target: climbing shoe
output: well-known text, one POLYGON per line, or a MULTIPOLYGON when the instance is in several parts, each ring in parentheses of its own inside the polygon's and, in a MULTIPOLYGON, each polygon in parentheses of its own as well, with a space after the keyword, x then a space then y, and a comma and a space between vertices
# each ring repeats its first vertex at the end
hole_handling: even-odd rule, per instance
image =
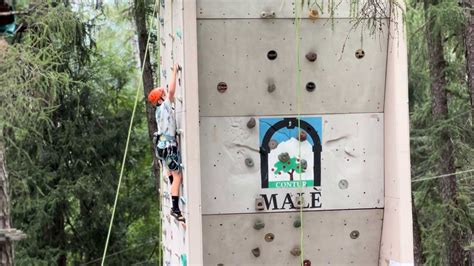
POLYGON ((171 210, 171 216, 172 216, 179 222, 183 222, 184 224, 185 220, 184 216, 182 216, 182 214, 179 210, 175 211, 176 210, 171 210))

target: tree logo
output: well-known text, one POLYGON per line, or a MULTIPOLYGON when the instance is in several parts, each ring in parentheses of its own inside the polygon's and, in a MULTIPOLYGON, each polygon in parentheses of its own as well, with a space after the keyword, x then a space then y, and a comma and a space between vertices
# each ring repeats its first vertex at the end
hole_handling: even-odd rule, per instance
POLYGON ((299 120, 296 118, 262 118, 259 120, 260 128, 260 145, 261 167, 261 174, 262 188, 288 188, 311 187, 319 187, 321 184, 321 124, 321 117, 304 117, 299 120))
POLYGON ((304 173, 307 167, 307 163, 306 160, 302 159, 297 159, 297 157, 294 157, 290 158, 289 154, 285 152, 286 153, 281 153, 278 157, 279 160, 274 165, 275 168, 272 168, 272 172, 276 175, 276 174, 280 175, 284 173, 288 174, 290 178, 290 182, 294 180, 294 174, 297 173, 299 174, 304 173))

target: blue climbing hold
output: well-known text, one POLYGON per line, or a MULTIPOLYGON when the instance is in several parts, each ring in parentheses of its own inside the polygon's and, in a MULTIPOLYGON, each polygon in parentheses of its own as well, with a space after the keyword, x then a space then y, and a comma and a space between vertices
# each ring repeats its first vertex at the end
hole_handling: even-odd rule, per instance
POLYGON ((182 266, 187 266, 187 258, 186 254, 182 254, 181 257, 181 262, 182 266))

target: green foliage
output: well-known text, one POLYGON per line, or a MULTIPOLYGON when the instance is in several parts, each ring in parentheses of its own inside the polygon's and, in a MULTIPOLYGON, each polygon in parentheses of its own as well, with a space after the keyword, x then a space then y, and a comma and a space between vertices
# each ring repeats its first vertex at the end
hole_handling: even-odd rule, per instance
MULTIPOLYGON (((427 44, 425 38, 426 24, 423 3, 415 1, 411 1, 408 6, 406 19, 408 32, 409 54, 409 81, 411 136, 411 159, 413 179, 441 174, 437 170, 441 160, 441 148, 445 144, 441 138, 442 132, 449 132, 450 139, 454 147, 453 155, 457 171, 474 168, 474 136, 470 111, 468 90, 466 80, 465 56, 462 35, 465 20, 463 11, 456 2, 442 0, 430 5, 429 12, 436 17, 434 30, 442 33, 445 59, 447 64, 445 71, 447 84, 449 116, 444 119, 434 120, 431 113, 431 99, 427 44)), ((442 203, 438 186, 439 179, 413 183, 413 190, 420 228, 422 233, 422 246, 426 265, 447 265, 446 250, 448 244, 446 240, 446 236, 459 232, 466 238, 461 240, 464 246, 469 244, 468 240, 473 224, 472 210, 474 179, 469 175, 457 175, 458 196, 454 202, 442 203)))
POLYGON ((291 157, 288 161, 284 162, 283 161, 279 161, 274 164, 275 169, 274 174, 281 174, 281 172, 288 173, 292 178, 294 172, 298 173, 302 173, 306 171, 301 167, 301 165, 296 157, 291 157))
MULTIPOLYGON (((12 211, 14 225, 27 233, 29 240, 20 242, 16 247, 16 263, 20 265, 54 265, 66 262, 75 264, 89 262, 101 258, 104 246, 131 114, 136 83, 132 78, 137 74, 131 46, 127 42, 132 35, 130 30, 124 30, 124 24, 104 25, 100 29, 91 21, 84 21, 84 16, 63 5, 52 6, 44 4, 24 19, 29 25, 28 31, 22 35, 19 42, 9 48, 1 65, 0 94, 0 126, 7 129, 7 165, 10 176, 13 202, 12 211), (118 31, 126 32, 119 36, 118 31)), ((150 169, 151 157, 143 111, 139 110, 136 118, 126 165, 126 169, 108 252, 111 256, 107 260, 109 265, 128 264, 145 260, 156 254, 155 243, 159 233, 159 214, 154 182, 150 169)))

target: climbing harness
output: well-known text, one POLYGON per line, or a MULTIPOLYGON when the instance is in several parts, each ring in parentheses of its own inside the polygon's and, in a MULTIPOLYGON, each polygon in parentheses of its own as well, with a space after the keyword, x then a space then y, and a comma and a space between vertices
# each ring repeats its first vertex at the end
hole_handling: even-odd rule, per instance
MULTIPOLYGON (((122 180, 130 141, 133 124, 134 119, 139 99, 140 90, 144 87, 143 81, 140 77, 140 86, 137 86, 134 105, 130 121, 126 143, 125 149, 124 153, 118 182, 116 192, 114 203, 112 210, 112 214, 111 219, 109 225, 107 236, 102 258, 101 265, 102 266, 104 265, 111 233, 115 214, 122 180)), ((148 53, 149 49, 151 29, 148 34, 144 57, 145 58, 148 53)), ((154 18, 156 14, 157 9, 157 5, 156 0, 153 4, 154 8, 152 17, 154 18)), ((141 71, 143 75, 145 63, 143 64, 141 71)))
POLYGON ((173 171, 177 171, 180 170, 181 166, 181 160, 179 154, 179 150, 177 144, 174 145, 162 148, 157 148, 157 154, 158 158, 164 162, 169 170, 173 171))

